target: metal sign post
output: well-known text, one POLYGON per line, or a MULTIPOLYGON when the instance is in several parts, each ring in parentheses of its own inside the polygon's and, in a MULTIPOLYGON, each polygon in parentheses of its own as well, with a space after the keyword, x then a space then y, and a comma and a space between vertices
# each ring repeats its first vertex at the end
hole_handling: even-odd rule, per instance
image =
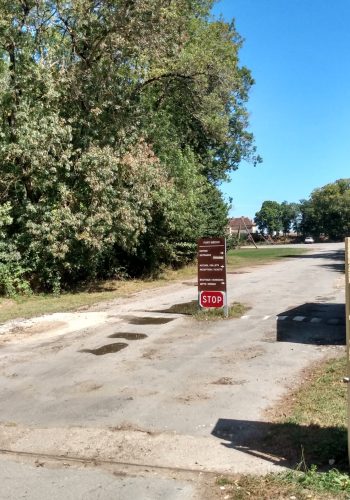
POLYGON ((350 382, 349 384, 350 378, 350 238, 346 238, 345 241, 345 288, 346 306, 345 310, 346 318, 346 353, 347 365, 346 369, 347 371, 346 375, 348 376, 344 379, 347 383, 348 395, 348 401, 347 399, 348 407, 347 415, 348 417, 348 453, 349 465, 350 463, 350 382))
POLYGON ((226 238, 201 238, 198 242, 198 295, 199 305, 204 308, 219 307, 223 307, 225 316, 228 317, 227 285, 226 274, 226 238))

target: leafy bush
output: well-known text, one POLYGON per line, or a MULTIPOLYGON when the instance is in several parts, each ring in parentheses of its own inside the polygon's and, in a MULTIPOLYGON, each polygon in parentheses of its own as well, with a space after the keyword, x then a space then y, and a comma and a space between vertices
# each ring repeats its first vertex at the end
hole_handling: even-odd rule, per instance
POLYGON ((21 261, 21 257, 14 244, 9 242, 9 237, 7 233, 7 228, 12 224, 11 209, 11 204, 8 202, 0 206, 0 294, 9 297, 13 297, 19 294, 28 294, 32 292, 28 281, 26 277, 28 270, 23 267, 21 261))
POLYGON ((319 472, 314 464, 305 473, 297 474, 296 478, 298 483, 307 488, 311 488, 317 491, 324 491, 337 493, 338 492, 346 492, 350 493, 350 478, 349 474, 340 472, 336 469, 332 469, 326 472, 319 472))
POLYGON ((248 115, 245 106, 253 80, 248 69, 240 66, 238 54, 242 41, 232 24, 210 20, 211 2, 204 0, 171 2, 167 0, 99 2, 28 2, 3 0, 0 5, 0 199, 11 208, 11 220, 7 218, 1 258, 1 292, 8 294, 20 293, 28 289, 28 279, 33 288, 55 292, 89 279, 124 275, 155 274, 165 265, 179 266, 193 259, 197 237, 222 234, 227 218, 227 206, 218 187, 243 159, 258 162, 252 136, 248 131, 248 115))

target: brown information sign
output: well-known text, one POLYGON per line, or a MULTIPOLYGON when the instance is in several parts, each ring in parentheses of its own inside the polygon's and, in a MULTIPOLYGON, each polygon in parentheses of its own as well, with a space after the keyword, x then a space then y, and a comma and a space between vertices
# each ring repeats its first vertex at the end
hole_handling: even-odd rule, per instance
POLYGON ((226 292, 226 242, 225 238, 202 238, 198 240, 198 292, 211 291, 226 292))

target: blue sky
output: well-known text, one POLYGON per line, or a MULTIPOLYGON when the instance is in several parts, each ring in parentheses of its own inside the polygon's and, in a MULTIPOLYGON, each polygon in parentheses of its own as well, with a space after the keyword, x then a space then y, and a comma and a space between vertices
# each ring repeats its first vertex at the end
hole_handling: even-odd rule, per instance
POLYGON ((350 0, 219 0, 213 11, 216 17, 221 14, 225 20, 230 21, 234 18, 237 30, 245 40, 240 56, 241 64, 249 67, 256 82, 252 89, 247 107, 250 113, 250 129, 255 135, 258 152, 263 158, 263 163, 255 168, 251 164, 242 163, 239 169, 231 174, 231 182, 222 185, 222 191, 233 198, 232 216, 254 216, 264 200, 297 202, 303 198, 308 198, 312 190, 341 178, 350 177, 349 155, 350 136, 350 0))

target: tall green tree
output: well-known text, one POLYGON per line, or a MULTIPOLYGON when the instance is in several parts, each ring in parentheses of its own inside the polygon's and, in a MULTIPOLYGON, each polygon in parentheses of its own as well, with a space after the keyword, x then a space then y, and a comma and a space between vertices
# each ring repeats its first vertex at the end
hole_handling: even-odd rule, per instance
POLYGON ((220 234, 226 224, 227 209, 220 192, 220 182, 245 159, 259 163, 252 136, 248 131, 247 99, 253 80, 248 69, 238 64, 242 40, 233 25, 210 18, 211 0, 73 0, 0 0, 0 201, 9 217, 4 238, 15 250, 25 275, 37 286, 58 289, 63 285, 94 277, 154 272, 164 264, 181 265, 193 256, 196 238, 205 233, 220 234), (213 200, 211 212, 204 201, 208 196, 213 200))
POLYGON ((300 216, 300 209, 299 204, 295 203, 289 203, 285 201, 280 204, 281 212, 281 218, 282 228, 284 235, 287 235, 292 229, 298 231, 299 220, 300 216))
POLYGON ((311 234, 317 237, 322 234, 332 239, 342 239, 350 234, 350 179, 341 179, 314 190, 311 194, 309 200, 303 200, 301 204, 302 218, 301 227, 304 234, 311 234))
POLYGON ((254 219, 260 230, 267 233, 267 234, 272 235, 281 231, 283 227, 282 222, 282 212, 281 205, 275 201, 270 201, 268 200, 263 202, 260 211, 257 212, 254 219))

